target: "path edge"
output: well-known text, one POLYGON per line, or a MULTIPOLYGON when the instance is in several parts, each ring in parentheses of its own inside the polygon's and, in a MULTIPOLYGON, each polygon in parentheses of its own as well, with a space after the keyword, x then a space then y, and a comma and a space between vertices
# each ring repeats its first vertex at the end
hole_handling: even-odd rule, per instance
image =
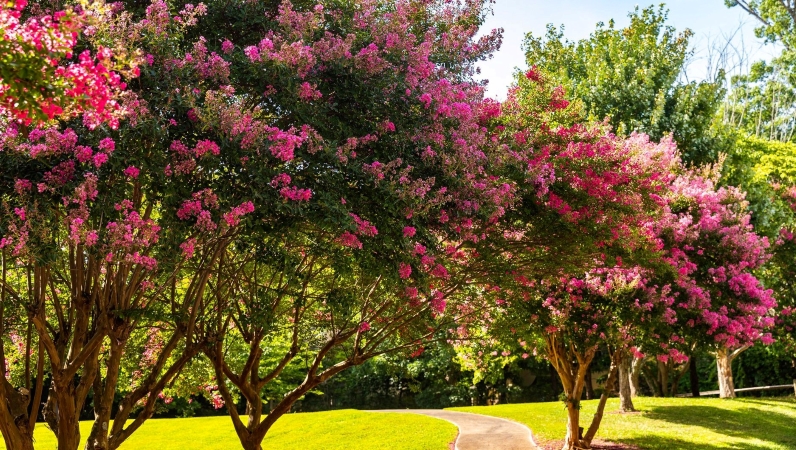
MULTIPOLYGON (((518 425, 524 428, 528 431, 528 440, 536 450, 544 450, 534 439, 532 430, 525 424, 506 418, 475 413, 445 409, 439 409, 440 412, 449 412, 461 414, 465 414, 500 420, 518 425)), ((393 410, 367 410, 364 412, 379 413, 397 413, 395 414, 407 413, 426 416, 445 421, 454 425, 457 429, 457 435, 454 441, 454 449, 459 450, 458 444, 459 438, 462 433, 459 425, 451 421, 450 420, 421 413, 411 409, 399 410, 391 409, 393 410)))

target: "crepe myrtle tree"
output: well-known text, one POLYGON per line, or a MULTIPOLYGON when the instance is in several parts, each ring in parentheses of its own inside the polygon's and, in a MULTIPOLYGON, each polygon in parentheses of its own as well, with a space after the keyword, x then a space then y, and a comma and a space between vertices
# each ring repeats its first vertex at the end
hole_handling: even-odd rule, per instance
MULTIPOLYGON (((213 192, 221 168, 229 165, 212 134, 200 135, 184 106, 172 99, 188 83, 203 83, 202 75, 187 71, 181 79, 149 58, 147 71, 120 99, 127 119, 115 131, 88 121, 70 121, 62 126, 28 129, 14 122, 4 129, 0 150, 0 203, 0 249, 3 255, 2 294, 3 328, 23 337, 23 357, 9 360, 22 365, 21 371, 9 367, 2 387, 3 403, 0 414, 3 436, 9 448, 32 448, 33 425, 41 407, 45 374, 52 380, 43 414, 61 449, 76 449, 81 439, 77 421, 91 391, 95 418, 86 446, 91 449, 116 448, 151 415, 163 389, 204 345, 202 315, 208 281, 218 269, 218 260, 255 207, 241 195, 221 197, 213 192), (135 336, 156 326, 162 339, 157 348, 146 349, 149 363, 126 379, 125 358, 141 348, 135 336)), ((155 3, 136 16, 119 4, 96 13, 102 15, 86 44, 98 45, 105 42, 132 54, 140 47, 162 55, 173 50, 206 8, 187 4, 180 12, 170 12, 164 3, 155 3)), ((240 164, 239 154, 230 154, 240 164)))
MULTIPOLYGON (((5 379, 3 393, 9 405, 34 403, 31 415, 13 406, 2 410, 4 438, 15 448, 32 447, 30 428, 39 411, 45 366, 52 381, 43 414, 62 448, 77 448, 80 437, 77 420, 91 389, 96 420, 90 436, 90 448, 116 448, 151 415, 160 390, 200 348, 201 338, 197 325, 207 282, 220 255, 236 232, 242 217, 252 210, 250 204, 226 207, 207 189, 196 196, 178 180, 168 181, 162 170, 149 172, 158 157, 154 148, 122 145, 107 137, 92 147, 88 132, 81 138, 71 130, 34 130, 21 140, 9 136, 0 155, 3 172, 3 209, 1 246, 3 257, 2 290, 4 324, 25 336, 26 353, 37 347, 35 370, 31 369, 31 356, 24 358, 25 374, 17 386, 5 379), (120 362, 133 332, 164 321, 168 323, 167 345, 133 383, 137 387, 123 397, 112 429, 109 425, 120 376, 120 362), (201 202, 204 213, 196 223, 181 220, 184 197, 201 202), (30 396, 31 372, 36 372, 36 391, 30 396), (138 402, 147 399, 147 406, 131 417, 138 402), (184 357, 170 359, 178 349, 184 357), (120 417, 135 419, 128 426, 120 417)), ((171 158, 162 153, 162 168, 171 158)), ((118 142, 127 144, 123 136, 118 142)))
MULTIPOLYGON (((230 264, 229 278, 237 280, 219 293, 216 317, 216 343, 205 352, 214 370, 217 392, 230 413, 236 431, 244 448, 257 448, 274 423, 308 392, 337 374, 378 355, 393 351, 419 355, 425 347, 447 336, 447 330, 473 317, 480 310, 477 298, 460 296, 454 301, 436 291, 429 298, 412 286, 397 288, 407 282, 397 274, 368 278, 366 271, 351 265, 352 250, 346 248, 324 249, 322 254, 315 254, 309 246, 302 246, 292 239, 284 243, 273 242, 242 260, 240 265, 230 264), (269 404, 263 400, 265 392, 285 390, 269 404), (238 413, 238 397, 246 403, 246 417, 238 413)), ((448 281, 440 279, 437 288, 448 281)))
MULTIPOLYGON (((599 426, 601 412, 586 435, 579 432, 579 405, 589 365, 600 345, 609 345, 615 359, 623 354, 634 335, 623 328, 639 322, 638 316, 653 315, 633 301, 633 294, 645 288, 642 273, 631 261, 652 258, 652 238, 646 225, 662 210, 664 190, 673 177, 672 169, 679 163, 671 139, 657 145, 641 134, 625 139, 611 135, 603 124, 586 125, 580 104, 568 102, 562 88, 551 84, 542 72, 532 69, 519 76, 498 116, 492 120, 494 139, 503 148, 502 175, 515 182, 517 202, 493 227, 493 232, 476 244, 484 281, 484 294, 498 311, 490 315, 490 330, 505 330, 503 342, 520 342, 527 356, 530 341, 537 351, 549 359, 562 381, 568 412, 568 429, 565 448, 588 447, 599 426)), ((497 353, 482 350, 480 355, 497 353)))
POLYGON ((0 7, 0 95, 0 114, 5 120, 27 125, 36 125, 50 120, 81 115, 86 124, 92 128, 104 123, 113 128, 118 127, 119 119, 125 115, 119 100, 126 85, 122 77, 132 78, 138 71, 139 55, 104 46, 85 48, 76 54, 80 33, 93 33, 95 19, 106 7, 100 3, 85 5, 68 5, 64 10, 54 11, 49 3, 18 0, 3 3, 0 7))
POLYGON ((645 328, 649 339, 633 348, 633 360, 620 364, 620 387, 621 409, 632 408, 631 395, 638 394, 641 371, 657 396, 676 395, 677 383, 693 361, 682 356, 700 350, 713 351, 717 356, 719 379, 723 397, 733 396, 731 366, 732 359, 755 342, 770 343, 775 303, 770 290, 765 289, 754 274, 769 258, 767 240, 755 234, 750 224, 743 193, 736 188, 716 188, 714 181, 717 176, 714 167, 696 170, 682 170, 673 181, 665 199, 664 214, 650 225, 657 248, 669 269, 651 275, 649 282, 664 287, 658 295, 666 294, 666 310, 658 326, 645 328), (677 272, 673 280, 670 270, 677 272), (668 350, 678 354, 667 355, 668 350), (623 386, 629 381, 629 389, 623 386))
POLYGON ((700 174, 692 171, 679 176, 672 184, 665 215, 654 225, 659 247, 664 253, 666 261, 678 270, 679 280, 673 288, 676 299, 671 306, 671 322, 679 328, 680 343, 712 351, 716 356, 721 398, 734 397, 731 362, 741 352, 757 342, 769 344, 773 341, 770 331, 774 324, 774 312, 777 305, 772 290, 765 288, 755 274, 770 258, 768 239, 756 234, 751 225, 744 192, 732 187, 715 187, 716 171, 705 170, 700 174))
POLYGON ((185 35, 187 52, 174 55, 159 48, 152 52, 153 73, 162 67, 162 83, 186 83, 177 90, 159 89, 180 105, 198 137, 174 139, 169 177, 182 179, 195 193, 176 208, 179 219, 201 228, 209 209, 203 197, 208 189, 221 202, 246 206, 238 234, 219 260, 219 274, 207 286, 214 302, 202 305, 213 321, 202 328, 212 343, 204 350, 215 372, 218 396, 226 403, 243 447, 257 449, 273 423, 308 391, 336 373, 386 351, 416 348, 450 326, 451 318, 466 314, 446 305, 451 293, 467 284, 449 272, 450 261, 471 256, 456 244, 479 239, 478 224, 497 221, 513 201, 513 186, 488 172, 500 158, 482 123, 500 110, 496 103, 483 100, 483 87, 473 79, 475 62, 482 60, 497 46, 498 33, 474 39, 486 11, 486 2, 363 1, 314 3, 264 2, 209 3, 205 15, 185 35), (272 383, 284 383, 284 368, 298 357, 309 362, 304 379, 278 401, 270 413, 263 410, 262 393, 272 383), (198 138, 213 137, 223 161, 205 179, 183 161, 198 138), (291 342, 274 365, 261 356, 273 342, 291 342), (236 391, 246 400, 248 419, 239 418, 234 401, 236 391))

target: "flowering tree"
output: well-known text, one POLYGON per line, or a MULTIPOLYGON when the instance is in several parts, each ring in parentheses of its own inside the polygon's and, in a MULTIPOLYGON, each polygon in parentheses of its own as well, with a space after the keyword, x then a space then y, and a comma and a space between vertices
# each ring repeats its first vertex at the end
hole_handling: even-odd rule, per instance
MULTIPOLYGON (((179 139, 182 135, 195 136, 190 120, 179 130, 167 103, 153 114, 146 104, 157 104, 162 91, 141 89, 121 97, 129 119, 114 133, 84 118, 83 125, 72 123, 72 129, 38 128, 23 134, 15 123, 5 128, 0 149, 2 217, 0 221, 0 248, 3 256, 2 293, 5 329, 24 337, 23 377, 11 367, 3 385, 4 407, 0 409, 3 435, 9 448, 32 448, 32 426, 40 411, 45 367, 52 380, 43 413, 61 448, 76 449, 81 438, 77 422, 90 390, 96 417, 86 448, 99 449, 116 448, 151 415, 163 389, 204 343, 199 314, 206 292, 205 288, 221 253, 229 244, 243 216, 251 212, 251 203, 228 204, 208 190, 197 192, 184 180, 190 173, 198 184, 202 177, 212 178, 220 163, 218 145, 207 139, 196 139, 186 148, 179 139), (148 351, 150 362, 128 380, 120 380, 125 352, 128 360, 139 346, 134 337, 157 325, 164 338, 148 351), (124 393, 113 427, 109 426, 114 401, 118 392, 124 393), (29 392, 35 372, 35 392, 29 392)), ((150 31, 163 8, 150 7, 141 21, 117 7, 100 11, 104 18, 91 34, 91 43, 110 41, 132 53, 138 44, 158 48, 171 44, 150 31)), ((177 37, 203 10, 190 6, 159 27, 177 37)), ((140 86, 151 84, 156 73, 149 72, 140 86)))
POLYGON ((688 173, 677 178, 672 185, 672 194, 666 209, 666 216, 655 225, 667 262, 678 270, 677 299, 671 306, 681 327, 680 337, 693 346, 706 346, 716 353, 721 397, 734 397, 731 367, 731 359, 756 342, 771 343, 772 339, 768 329, 774 325, 773 311, 776 306, 772 291, 764 288, 752 272, 761 267, 770 257, 768 240, 755 234, 751 225, 743 192, 734 188, 716 188, 713 181, 718 175, 688 173))
POLYGON ((94 57, 90 50, 83 50, 75 60, 73 52, 80 32, 92 29, 91 21, 100 10, 87 12, 79 8, 69 8, 63 11, 45 12, 41 5, 33 5, 31 16, 23 21, 27 0, 4 2, 0 8, 0 114, 7 120, 17 121, 25 125, 43 122, 58 117, 68 117, 82 113, 87 126, 93 128, 105 122, 113 128, 117 127, 123 112, 118 100, 126 85, 116 71, 121 70, 129 76, 138 71, 133 55, 113 54, 112 50, 104 46, 99 46, 94 57))
POLYGON ((533 68, 521 77, 502 108, 502 115, 493 122, 496 138, 505 149, 504 175, 515 180, 521 204, 507 211, 504 219, 493 225, 493 232, 477 246, 484 270, 485 290, 497 310, 492 316, 488 334, 497 335, 499 330, 505 330, 506 342, 519 342, 526 355, 532 348, 548 358, 561 379, 569 415, 565 448, 589 446, 599 426, 599 415, 586 435, 579 434, 579 404, 590 363, 601 345, 608 345, 617 360, 637 335, 634 331, 645 317, 654 317, 656 312, 641 307, 631 300, 645 289, 645 272, 632 264, 634 260, 643 261, 652 256, 650 234, 646 226, 661 209, 663 191, 677 162, 671 140, 658 145, 639 135, 625 140, 606 133, 604 127, 583 125, 579 105, 567 103, 562 89, 550 85, 543 74, 533 68))
MULTIPOLYGON (((457 298, 457 304, 447 304, 452 292, 464 289, 464 281, 449 272, 450 261, 463 257, 456 243, 475 240, 478 224, 498 220, 512 200, 512 187, 487 171, 497 156, 480 122, 496 112, 495 103, 482 100, 483 88, 472 80, 473 63, 484 58, 496 45, 496 33, 476 41, 474 37, 484 14, 485 2, 370 1, 316 5, 282 3, 277 9, 262 4, 210 5, 207 14, 214 24, 231 23, 231 28, 204 27, 188 57, 168 63, 176 72, 204 76, 204 83, 191 93, 189 113, 206 132, 219 134, 225 172, 205 186, 221 198, 237 198, 255 191, 249 221, 224 259, 224 282, 215 287, 213 344, 206 351, 215 373, 219 395, 227 405, 243 447, 256 449, 274 422, 308 391, 338 372, 387 351, 415 350, 451 326, 453 319, 468 315, 467 306, 474 299, 457 298), (262 392, 275 383, 285 382, 284 369, 297 360, 306 361, 305 376, 264 416, 262 392), (247 402, 248 420, 241 419, 234 407, 236 390, 247 402), (275 342, 287 343, 280 358, 263 358, 275 342), (247 24, 234 24, 229 15, 239 16, 238 7, 246 9, 247 24), (261 32, 242 34, 238 27, 261 32), (220 44, 216 54, 208 48, 220 44)), ((203 205, 184 209, 185 221, 201 221, 203 205)))

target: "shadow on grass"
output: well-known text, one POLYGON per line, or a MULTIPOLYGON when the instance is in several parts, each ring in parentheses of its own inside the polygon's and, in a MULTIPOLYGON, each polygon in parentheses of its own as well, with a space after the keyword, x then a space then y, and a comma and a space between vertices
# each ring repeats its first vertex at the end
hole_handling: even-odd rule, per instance
MULTIPOLYGON (((731 410, 705 405, 674 406, 653 406, 644 414, 648 418, 683 425, 701 427, 722 435, 747 439, 756 439, 789 449, 796 449, 796 421, 792 416, 769 410, 762 409, 756 406, 789 406, 796 409, 796 405, 792 402, 765 400, 744 400, 742 407, 731 410)), ((706 442, 694 443, 669 437, 649 435, 642 438, 621 439, 621 441, 637 445, 642 448, 669 449, 701 449, 708 450, 721 448, 726 449, 752 450, 759 449, 759 445, 740 442, 717 444, 706 442)))

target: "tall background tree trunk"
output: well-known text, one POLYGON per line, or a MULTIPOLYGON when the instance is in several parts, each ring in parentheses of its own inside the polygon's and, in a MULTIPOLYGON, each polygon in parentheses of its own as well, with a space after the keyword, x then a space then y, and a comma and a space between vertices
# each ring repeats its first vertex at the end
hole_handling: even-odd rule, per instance
POLYGON ((697 369, 697 362, 696 355, 695 353, 690 356, 689 374, 690 388, 692 397, 699 397, 700 395, 699 379, 697 369))
POLYGON ((590 400, 597 398, 594 388, 591 369, 586 372, 585 385, 585 399, 590 400))
POLYGON ((631 377, 632 361, 631 357, 627 356, 623 356, 619 360, 618 368, 619 382, 620 412, 633 412, 635 409, 632 400, 631 377))
POLYGON ((641 367, 645 359, 641 358, 634 357, 632 361, 631 367, 630 378, 630 388, 632 397, 636 397, 641 395, 641 367))

